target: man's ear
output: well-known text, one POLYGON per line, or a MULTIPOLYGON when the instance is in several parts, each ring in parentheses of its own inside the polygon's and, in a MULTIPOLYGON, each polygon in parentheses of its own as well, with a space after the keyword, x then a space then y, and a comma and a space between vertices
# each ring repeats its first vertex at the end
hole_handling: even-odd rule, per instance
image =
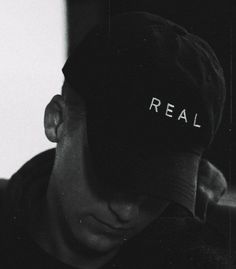
POLYGON ((44 123, 45 133, 50 142, 58 142, 60 139, 62 135, 63 129, 63 118, 65 106, 64 98, 60 95, 55 95, 47 106, 45 110, 44 119, 44 123))

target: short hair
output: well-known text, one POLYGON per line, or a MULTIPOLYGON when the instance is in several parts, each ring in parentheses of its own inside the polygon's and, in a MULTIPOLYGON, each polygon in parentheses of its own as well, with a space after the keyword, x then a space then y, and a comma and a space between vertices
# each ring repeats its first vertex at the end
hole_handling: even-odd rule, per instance
POLYGON ((84 117, 86 116, 86 107, 85 102, 81 96, 76 90, 71 87, 69 83, 65 80, 62 86, 62 95, 65 101, 66 106, 67 110, 68 117, 69 127, 72 126, 72 129, 75 129, 79 120, 84 117))

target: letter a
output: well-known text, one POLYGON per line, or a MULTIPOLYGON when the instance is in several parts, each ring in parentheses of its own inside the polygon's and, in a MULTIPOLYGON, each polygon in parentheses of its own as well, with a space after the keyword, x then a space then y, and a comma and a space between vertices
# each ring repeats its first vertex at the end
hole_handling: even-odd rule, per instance
POLYGON ((184 119, 187 124, 186 110, 184 109, 183 109, 180 114, 178 118, 178 120, 183 119, 184 119))

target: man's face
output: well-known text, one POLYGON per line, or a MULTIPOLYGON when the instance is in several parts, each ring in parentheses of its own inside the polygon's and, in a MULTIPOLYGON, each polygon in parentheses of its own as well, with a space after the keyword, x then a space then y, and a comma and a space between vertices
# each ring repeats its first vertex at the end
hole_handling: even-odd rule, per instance
POLYGON ((93 171, 90 153, 88 144, 86 126, 86 116, 79 118, 76 127, 69 131, 69 122, 64 121, 62 129, 64 129, 62 137, 58 143, 56 154, 56 158, 49 187, 49 193, 53 194, 53 198, 50 202, 57 212, 61 224, 68 233, 72 240, 78 244, 78 245, 97 252, 102 253, 117 249, 125 242, 140 232, 162 213, 169 202, 155 198, 151 198, 147 196, 124 191, 117 191, 104 188, 102 191, 97 189, 95 185, 99 184, 99 180, 93 171))

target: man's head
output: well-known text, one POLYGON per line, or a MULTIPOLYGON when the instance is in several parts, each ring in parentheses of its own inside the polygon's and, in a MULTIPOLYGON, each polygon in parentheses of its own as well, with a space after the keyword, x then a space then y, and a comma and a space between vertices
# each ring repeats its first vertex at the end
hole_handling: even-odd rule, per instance
POLYGON ((78 249, 85 248, 96 252, 105 253, 117 248, 123 243, 144 229, 163 212, 169 203, 165 200, 139 193, 124 189, 117 189, 104 181, 95 174, 88 141, 87 130, 86 106, 83 98, 77 95, 72 98, 74 92, 70 85, 65 82, 62 89, 66 91, 66 94, 54 96, 46 108, 45 117, 45 131, 49 140, 53 142, 57 142, 56 158, 48 190, 48 195, 52 207, 56 207, 58 211, 55 214, 59 213, 60 226, 62 225, 65 236, 68 240, 72 240, 78 244, 78 249))
POLYGON ((162 213, 170 201, 177 203, 194 213, 197 174, 199 162, 202 153, 212 140, 220 121, 225 93, 223 73, 215 54, 206 42, 191 34, 181 27, 160 17, 145 13, 127 13, 113 18, 109 27, 99 26, 92 30, 68 59, 63 69, 65 80, 62 96, 56 96, 48 106, 45 116, 45 129, 48 139, 57 143, 56 158, 49 189, 54 194, 54 206, 56 203, 61 216, 61 220, 75 238, 95 249, 108 250, 120 244, 123 237, 131 237, 143 229, 162 213))

